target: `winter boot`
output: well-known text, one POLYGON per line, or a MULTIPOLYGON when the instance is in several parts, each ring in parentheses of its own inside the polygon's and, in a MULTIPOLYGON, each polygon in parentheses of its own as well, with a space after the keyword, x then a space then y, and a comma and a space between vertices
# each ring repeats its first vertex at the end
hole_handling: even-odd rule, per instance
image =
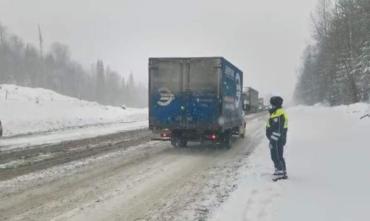
POLYGON ((272 179, 275 183, 275 181, 288 179, 287 173, 286 170, 275 170, 275 171, 273 175, 273 179, 272 179))
POLYGON ((287 177, 287 171, 285 170, 283 170, 284 175, 287 177))

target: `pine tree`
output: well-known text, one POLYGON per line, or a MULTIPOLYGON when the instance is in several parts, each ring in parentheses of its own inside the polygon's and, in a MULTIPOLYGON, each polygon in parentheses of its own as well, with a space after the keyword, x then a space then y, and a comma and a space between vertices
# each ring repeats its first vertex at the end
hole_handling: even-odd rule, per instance
MULTIPOLYGON (((53 90, 59 93, 87 100, 96 101, 103 104, 118 105, 125 103, 129 105, 141 106, 147 102, 139 99, 135 99, 136 92, 140 86, 135 84, 134 78, 131 74, 128 84, 121 78, 120 74, 113 70, 104 67, 103 61, 100 60, 93 64, 88 70, 83 67, 77 62, 71 59, 69 47, 61 43, 53 43, 51 47, 47 50, 39 50, 33 45, 24 43, 22 39, 9 33, 5 27, 0 22, 0 84, 5 83, 17 84, 22 86, 35 87, 41 87, 53 90)), ((38 29, 35 34, 39 35, 38 29)), ((145 91, 145 88, 140 89, 145 91)))
POLYGON ((369 99, 369 80, 367 67, 369 60, 369 53, 368 48, 370 32, 370 1, 366 0, 337 0, 333 6, 328 8, 330 1, 322 0, 319 5, 316 13, 313 17, 314 25, 315 53, 311 53, 313 57, 309 56, 304 56, 303 65, 296 89, 295 94, 296 99, 307 104, 312 104, 312 102, 327 102, 333 105, 353 103, 369 99), (316 82, 307 89, 307 79, 311 79, 312 82, 316 82), (314 80, 310 78, 314 76, 314 80))

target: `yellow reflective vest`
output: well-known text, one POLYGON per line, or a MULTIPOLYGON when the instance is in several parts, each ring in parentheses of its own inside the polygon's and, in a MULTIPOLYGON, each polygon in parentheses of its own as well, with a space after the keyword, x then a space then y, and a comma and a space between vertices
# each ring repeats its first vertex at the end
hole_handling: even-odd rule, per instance
POLYGON ((279 142, 284 145, 285 145, 287 136, 288 122, 288 117, 284 110, 285 109, 279 108, 273 112, 271 113, 266 126, 266 135, 270 142, 279 142))

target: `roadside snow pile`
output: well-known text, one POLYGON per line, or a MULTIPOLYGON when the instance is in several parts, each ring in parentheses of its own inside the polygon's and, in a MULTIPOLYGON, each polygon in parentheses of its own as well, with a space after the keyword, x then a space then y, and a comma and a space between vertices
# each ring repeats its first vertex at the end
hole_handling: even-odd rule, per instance
POLYGON ((212 214, 212 221, 232 220, 237 221, 247 220, 251 221, 256 220, 292 221, 296 220, 305 221, 321 221, 334 220, 338 221, 357 220, 367 220, 370 206, 370 172, 369 168, 370 156, 369 134, 370 128, 370 117, 363 117, 370 113, 370 104, 355 104, 348 106, 341 106, 332 108, 319 106, 307 107, 302 106, 291 108, 287 111, 289 115, 289 131, 285 157, 287 164, 289 179, 281 181, 275 183, 271 181, 272 164, 266 142, 259 145, 249 160, 250 164, 243 169, 238 188, 224 205, 212 214))
POLYGON ((22 134, 42 132, 81 127, 85 126, 94 125, 138 121, 143 121, 147 120, 147 109, 137 109, 129 108, 125 110, 118 107, 108 106, 104 106, 94 102, 85 101, 61 95, 49 90, 37 88, 30 88, 13 85, 0 85, 0 117, 4 130, 4 136, 10 136, 22 134))

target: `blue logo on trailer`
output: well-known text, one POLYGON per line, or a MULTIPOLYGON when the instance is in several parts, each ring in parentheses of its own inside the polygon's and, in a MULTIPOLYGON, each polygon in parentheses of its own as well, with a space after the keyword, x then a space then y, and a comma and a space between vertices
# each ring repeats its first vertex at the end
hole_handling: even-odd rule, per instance
POLYGON ((166 106, 170 104, 175 98, 174 94, 167 88, 160 88, 158 91, 160 95, 160 97, 158 101, 157 102, 158 105, 162 106, 166 106))
POLYGON ((217 121, 216 115, 217 115, 218 100, 216 96, 204 93, 181 92, 174 95, 168 90, 162 88, 151 98, 155 102, 152 109, 152 119, 164 126, 165 125, 170 128, 173 126, 176 127, 180 126, 184 128, 198 128, 203 126, 207 126, 211 123, 217 121))

